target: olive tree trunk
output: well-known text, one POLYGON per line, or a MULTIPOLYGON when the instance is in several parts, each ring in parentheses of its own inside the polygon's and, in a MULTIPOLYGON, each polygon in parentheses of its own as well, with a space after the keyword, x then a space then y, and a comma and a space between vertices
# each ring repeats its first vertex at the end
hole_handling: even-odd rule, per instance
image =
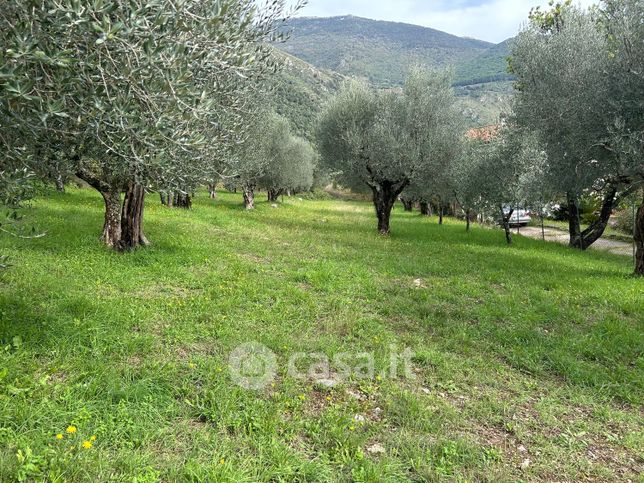
POLYGON ((272 203, 278 202, 280 196, 283 194, 284 190, 272 188, 271 188, 267 190, 268 202, 274 202, 272 203))
POLYGON ((373 192, 373 200, 378 222, 378 230, 381 235, 388 235, 390 232, 390 222, 391 212, 397 199, 400 194, 408 184, 407 179, 399 182, 394 182, 386 181, 378 183, 372 183, 371 187, 373 192))
POLYGON ((63 176, 60 172, 57 172, 55 178, 55 182, 56 190, 59 192, 64 193, 65 191, 65 184, 63 176))
POLYGON ((636 247, 635 264, 635 275, 640 276, 644 276, 644 199, 638 210, 635 218, 634 235, 634 239, 636 247))
POLYGON ((190 194, 186 193, 177 193, 174 202, 175 200, 174 206, 179 207, 177 208, 191 209, 192 207, 192 198, 190 194))
POLYGON ((510 209, 507 215, 501 205, 499 207, 501 218, 502 225, 504 229, 506 241, 508 245, 512 245, 512 235, 510 227, 510 221, 514 211, 514 209, 510 209))
POLYGON ((413 209, 413 201, 410 200, 405 198, 401 198, 401 201, 404 207, 404 211, 409 212, 411 212, 413 209))
POLYGON ((468 208, 469 209, 465 210, 466 226, 466 231, 469 232, 470 232, 471 226, 471 210, 468 208))
POLYGON ((605 194, 603 200, 599 218, 582 231, 580 224, 581 215, 577 197, 573 194, 568 194, 567 199, 569 214, 569 234, 570 238, 569 245, 574 248, 585 250, 598 240, 603 234, 607 226, 616 203, 617 199, 617 189, 614 187, 610 187, 605 194))
POLYGON ((106 245, 113 248, 118 248, 121 237, 121 201, 120 190, 116 190, 112 191, 102 191, 100 192, 104 200, 105 206, 104 223, 102 233, 100 240, 106 245))
POLYGON ((176 196, 175 192, 171 191, 161 191, 160 194, 160 201, 162 205, 169 207, 173 207, 176 200, 176 196))
POLYGON ((216 183, 212 183, 208 185, 210 199, 215 199, 217 198, 216 183))
POLYGON ((244 184, 243 189, 243 197, 244 205, 247 210, 251 210, 254 209, 254 192, 255 186, 251 184, 244 184))
POLYGON ((438 204, 439 220, 439 225, 443 225, 444 211, 442 200, 440 200, 438 204))
POLYGON ((118 249, 124 251, 130 251, 135 249, 140 246, 147 246, 149 243, 144 234, 142 225, 143 217, 145 193, 145 188, 141 185, 132 181, 128 183, 123 202, 121 217, 121 235, 118 249))
POLYGON ((85 181, 102 195, 105 206, 104 224, 100 240, 106 245, 117 250, 125 251, 134 249, 139 246, 144 246, 149 244, 143 233, 142 227, 145 187, 133 181, 124 182, 120 180, 105 178, 101 175, 84 169, 79 169, 76 174, 81 179, 85 181), (125 191, 125 196, 121 202, 121 191, 125 191))
POLYGON ((420 208, 420 211, 421 215, 427 216, 431 216, 431 207, 430 203, 421 201, 419 204, 420 208))
POLYGON ((103 198, 105 207, 103 228, 100 239, 107 246, 119 250, 122 231, 121 228, 121 215, 122 211, 121 198, 120 194, 123 189, 122 183, 117 180, 111 179, 104 179, 101 175, 85 169, 81 168, 76 171, 77 177, 83 180, 100 193, 103 198))

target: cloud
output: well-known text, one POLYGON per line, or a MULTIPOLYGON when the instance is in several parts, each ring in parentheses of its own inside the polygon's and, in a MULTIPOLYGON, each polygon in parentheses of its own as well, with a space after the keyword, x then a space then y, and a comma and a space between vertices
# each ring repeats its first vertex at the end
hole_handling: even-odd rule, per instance
MULTIPOLYGON (((328 16, 349 14, 373 19, 405 22, 433 28, 457 35, 471 37, 492 42, 499 42, 515 35, 527 20, 530 9, 536 5, 547 6, 547 0, 376 0, 309 0, 309 4, 299 14, 303 16, 328 16)), ((575 3, 585 7, 597 2, 597 0, 579 0, 575 3)))

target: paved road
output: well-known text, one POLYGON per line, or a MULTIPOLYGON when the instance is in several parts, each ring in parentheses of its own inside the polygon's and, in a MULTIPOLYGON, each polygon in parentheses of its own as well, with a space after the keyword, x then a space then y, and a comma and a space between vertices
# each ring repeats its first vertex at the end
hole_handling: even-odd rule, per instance
MULTIPOLYGON (((601 250, 620 255, 629 256, 633 256, 633 245, 625 242, 608 239, 600 239, 591 246, 591 248, 601 250)), ((566 231, 550 228, 545 228, 545 240, 564 244, 568 244, 569 240, 569 236, 566 231)), ((536 239, 542 239, 542 231, 540 227, 522 227, 518 230, 521 235, 536 239)), ((516 227, 512 233, 517 233, 516 227)))

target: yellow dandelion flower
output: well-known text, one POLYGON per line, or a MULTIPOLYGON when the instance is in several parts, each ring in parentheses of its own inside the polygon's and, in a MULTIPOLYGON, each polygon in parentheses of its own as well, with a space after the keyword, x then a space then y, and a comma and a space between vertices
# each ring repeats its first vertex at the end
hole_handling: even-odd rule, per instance
POLYGON ((88 441, 84 441, 82 444, 82 446, 84 449, 88 449, 92 448, 93 445, 92 442, 88 441))
POLYGON ((298 397, 299 399, 303 401, 304 399, 305 401, 306 397, 304 394, 300 394, 298 397))
POLYGON ((97 438, 96 435, 93 435, 90 437, 90 441, 96 441, 97 438))
POLYGON ((331 396, 327 396, 326 399, 327 401, 331 401, 332 400, 331 396))
POLYGON ((58 440, 62 440, 63 438, 63 434, 59 433, 57 434, 56 434, 55 438, 58 440))
POLYGON ((189 368, 193 369, 196 368, 196 364, 193 363, 189 363, 189 368))
POLYGON ((378 375, 377 374, 376 379, 377 381, 381 381, 382 380, 382 376, 378 375))
POLYGON ((77 432, 77 428, 78 427, 71 425, 67 427, 66 432, 70 434, 73 434, 77 432))
POLYGON ((225 463, 225 459, 223 458, 221 458, 219 462, 220 465, 224 465, 225 463))

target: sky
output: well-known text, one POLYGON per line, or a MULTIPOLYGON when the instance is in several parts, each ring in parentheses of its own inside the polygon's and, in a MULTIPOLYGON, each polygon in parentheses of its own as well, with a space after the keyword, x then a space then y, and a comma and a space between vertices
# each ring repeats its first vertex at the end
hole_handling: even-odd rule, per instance
MULTIPOLYGON (((496 43, 500 42, 517 34, 521 26, 527 19, 530 9, 537 5, 547 6, 547 1, 543 0, 339 0, 309 0, 307 5, 297 16, 316 16, 320 17, 346 15, 352 15, 379 20, 385 20, 409 23, 429 27, 460 36, 469 37, 496 43)), ((576 4, 586 7, 598 1, 596 0, 575 0, 576 4)))

